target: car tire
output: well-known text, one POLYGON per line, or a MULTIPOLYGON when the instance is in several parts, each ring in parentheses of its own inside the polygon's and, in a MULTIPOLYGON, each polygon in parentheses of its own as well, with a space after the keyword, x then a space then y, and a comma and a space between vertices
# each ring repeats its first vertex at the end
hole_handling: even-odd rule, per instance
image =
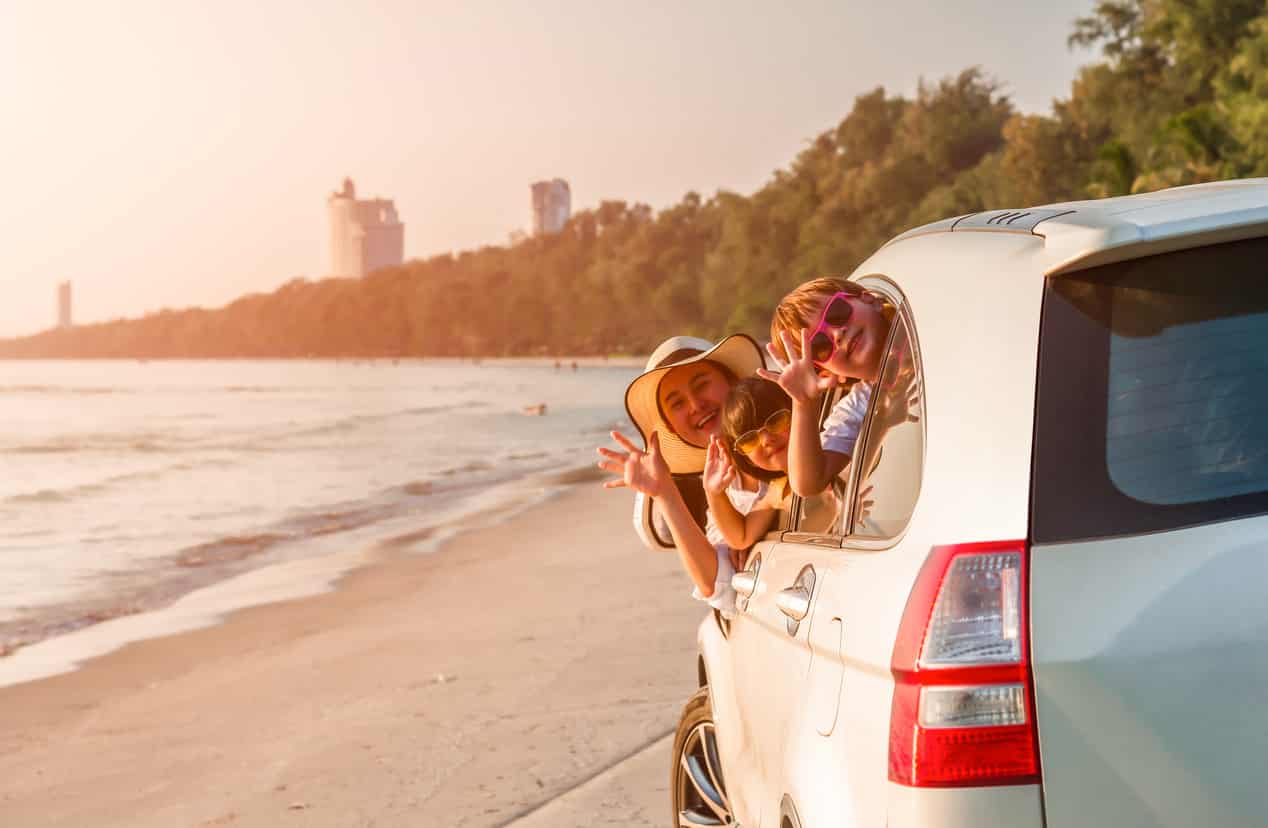
POLYGON ((734 824, 717 751, 716 734, 707 687, 702 687, 686 703, 681 714, 674 741, 670 786, 672 798, 673 825, 677 828, 695 828, 699 826, 730 826, 734 824))

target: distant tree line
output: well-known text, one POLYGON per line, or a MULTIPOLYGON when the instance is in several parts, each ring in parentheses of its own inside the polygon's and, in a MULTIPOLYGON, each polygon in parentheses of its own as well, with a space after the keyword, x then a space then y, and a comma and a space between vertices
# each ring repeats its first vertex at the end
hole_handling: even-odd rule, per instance
POLYGON ((221 309, 169 311, 0 342, 0 357, 249 357, 495 355, 645 352, 670 333, 691 333, 713 338, 733 330, 762 335, 775 302, 791 287, 814 275, 848 272, 887 239, 906 228, 944 217, 989 209, 1154 190, 1180 184, 1268 174, 1268 0, 1100 0, 1091 14, 1074 22, 1070 45, 1099 48, 1103 59, 1079 71, 1067 99, 1055 101, 1050 115, 1019 114, 996 82, 975 68, 921 88, 911 99, 876 90, 860 96, 841 123, 815 137, 797 157, 751 197, 722 191, 707 199, 693 192, 658 214, 645 205, 610 200, 575 215, 561 234, 411 262, 358 279, 293 280, 272 293, 246 296, 221 309))

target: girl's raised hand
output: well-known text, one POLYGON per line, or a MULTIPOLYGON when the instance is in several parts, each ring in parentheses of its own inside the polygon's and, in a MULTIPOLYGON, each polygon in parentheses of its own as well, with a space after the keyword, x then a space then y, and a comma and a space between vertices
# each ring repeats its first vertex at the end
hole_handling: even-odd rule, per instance
POLYGON ((599 468, 617 475, 618 479, 605 481, 604 488, 629 487, 650 497, 662 496, 666 486, 673 485, 670 471, 660 451, 658 432, 653 432, 647 452, 640 450, 619 431, 611 431, 611 437, 624 448, 623 452, 601 447, 596 450, 605 458, 597 463, 599 468))
MULTIPOLYGON (((777 383, 787 392, 794 402, 805 404, 814 403, 824 392, 837 385, 837 378, 830 374, 823 376, 811 358, 809 344, 809 333, 805 328, 800 333, 801 347, 799 353, 795 346, 795 341, 790 333, 785 330, 780 332, 781 341, 788 356, 788 362, 782 365, 782 370, 778 373, 760 368, 756 373, 763 378, 777 383)), ((767 349, 777 365, 781 365, 773 344, 768 344, 767 349)))
POLYGON ((710 438, 707 449, 706 458, 702 479, 703 485, 707 492, 718 494, 723 493, 736 477, 736 469, 720 438, 715 435, 710 438))

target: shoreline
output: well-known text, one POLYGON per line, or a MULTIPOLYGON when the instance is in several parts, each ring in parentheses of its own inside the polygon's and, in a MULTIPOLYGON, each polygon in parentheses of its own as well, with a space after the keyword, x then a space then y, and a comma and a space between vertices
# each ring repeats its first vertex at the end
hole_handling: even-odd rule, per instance
POLYGON ((626 367, 642 369, 648 356, 620 354, 616 355, 504 356, 416 356, 192 356, 188 357, 166 356, 0 356, 0 362, 26 363, 31 362, 113 362, 125 363, 176 362, 317 362, 390 364, 428 362, 483 363, 551 366, 558 361, 565 370, 572 361, 580 367, 626 367))
MULTIPOLYGON (((352 529, 343 543, 347 548, 258 563, 217 576, 209 571, 205 581, 160 603, 134 611, 123 611, 108 615, 100 608, 94 611, 101 619, 0 650, 0 688, 75 671, 86 661, 109 654, 131 643, 214 626, 236 611, 336 590, 341 579, 361 568, 402 556, 437 553, 460 525, 487 529, 560 494, 567 486, 602 479, 602 473, 590 466, 566 466, 505 479, 479 492, 454 513, 443 509, 405 531, 383 531, 391 527, 380 527, 374 538, 355 539, 359 532, 352 529)), ((108 599, 101 599, 103 609, 113 605, 108 599)), ((308 538, 310 545, 322 539, 308 538)))
POLYGON ((293 817, 306 825, 415 824, 497 825, 567 789, 593 771, 666 733, 695 684, 694 627, 704 615, 674 557, 645 551, 628 529, 628 499, 585 483, 569 486, 489 527, 456 530, 434 554, 393 554, 334 577, 330 591, 230 611, 219 624, 135 642, 87 662, 74 672, 0 688, 0 764, 0 822, 44 825, 269 825, 293 817))

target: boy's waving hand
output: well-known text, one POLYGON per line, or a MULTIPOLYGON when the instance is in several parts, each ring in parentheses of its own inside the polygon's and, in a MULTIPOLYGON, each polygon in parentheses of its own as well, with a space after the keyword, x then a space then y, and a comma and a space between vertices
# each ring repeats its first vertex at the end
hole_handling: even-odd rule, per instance
POLYGON ((823 393, 836 385, 837 379, 831 375, 822 375, 811 358, 809 344, 809 332, 803 328, 800 333, 800 350, 795 347, 795 341, 789 331, 780 331, 781 342, 788 357, 787 364, 781 364, 778 353, 772 344, 767 344, 767 349, 774 362, 783 369, 778 373, 762 368, 756 372, 761 377, 777 383, 786 391, 795 403, 808 404, 818 399, 823 393))

